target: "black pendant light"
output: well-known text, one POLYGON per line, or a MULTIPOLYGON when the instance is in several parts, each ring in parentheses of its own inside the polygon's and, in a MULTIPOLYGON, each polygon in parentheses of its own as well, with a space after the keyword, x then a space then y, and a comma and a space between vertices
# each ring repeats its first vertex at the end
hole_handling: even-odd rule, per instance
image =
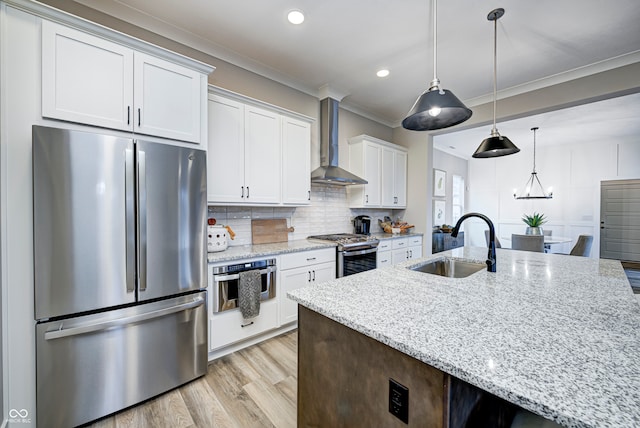
POLYGON ((518 197, 517 192, 514 192, 514 199, 552 199, 552 192, 550 191, 546 193, 537 175, 536 168, 536 131, 540 128, 534 127, 530 129, 534 132, 533 169, 530 177, 526 184, 522 194, 518 197))
POLYGON ((430 83, 429 88, 420 95, 414 104, 407 116, 402 122, 402 126, 406 129, 418 131, 436 130, 453 126, 463 122, 471 117, 472 111, 468 108, 450 91, 440 88, 440 82, 437 76, 437 0, 433 0, 434 40, 434 78, 430 83))
POLYGON ((504 8, 499 8, 492 11, 488 14, 487 19, 494 22, 494 78, 493 101, 493 126, 490 137, 482 141, 480 145, 472 156, 475 158, 487 158, 503 156, 513 154, 521 151, 506 137, 500 135, 496 127, 497 70, 497 20, 504 15, 504 8))

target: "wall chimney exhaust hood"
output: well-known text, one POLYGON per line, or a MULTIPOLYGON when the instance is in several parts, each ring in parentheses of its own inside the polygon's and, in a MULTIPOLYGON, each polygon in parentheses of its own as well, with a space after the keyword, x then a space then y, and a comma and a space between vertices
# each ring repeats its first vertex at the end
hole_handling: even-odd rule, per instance
POLYGON ((312 183, 321 183, 333 185, 346 185, 367 184, 367 181, 343 169, 338 166, 338 106, 339 102, 335 99, 328 97, 321 100, 320 105, 321 110, 320 119, 320 136, 321 166, 311 173, 311 179, 312 183))

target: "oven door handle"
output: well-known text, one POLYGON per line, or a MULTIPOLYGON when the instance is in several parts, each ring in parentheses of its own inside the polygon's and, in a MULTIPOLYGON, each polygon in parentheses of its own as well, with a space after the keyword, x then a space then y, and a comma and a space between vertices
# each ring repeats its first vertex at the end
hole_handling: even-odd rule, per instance
MULTIPOLYGON (((239 279, 240 275, 239 274, 223 275, 217 274, 219 275, 214 275, 213 278, 214 282, 221 282, 235 280, 239 279)), ((259 271, 260 274, 269 274, 276 271, 276 267, 271 266, 259 271)))
POLYGON ((343 256, 352 256, 363 255, 377 252, 377 247, 373 248, 365 249, 361 250, 345 251, 342 252, 343 256))

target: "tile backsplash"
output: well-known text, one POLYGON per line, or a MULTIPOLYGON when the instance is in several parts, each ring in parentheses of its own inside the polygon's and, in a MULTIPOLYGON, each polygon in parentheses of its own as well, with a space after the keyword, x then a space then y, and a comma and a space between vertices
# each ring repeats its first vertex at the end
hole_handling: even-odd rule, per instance
POLYGON ((360 215, 369 215, 372 220, 372 232, 381 232, 377 220, 387 216, 394 218, 404 216, 404 210, 376 209, 351 209, 348 205, 346 187, 317 184, 313 184, 311 188, 311 205, 300 207, 247 207, 225 206, 208 206, 208 218, 215 218, 217 223, 230 226, 236 234, 235 239, 229 241, 229 246, 246 245, 251 244, 251 219, 260 219, 286 218, 288 226, 294 227, 295 231, 289 234, 289 240, 304 239, 311 235, 334 233, 353 233, 353 217, 360 215))

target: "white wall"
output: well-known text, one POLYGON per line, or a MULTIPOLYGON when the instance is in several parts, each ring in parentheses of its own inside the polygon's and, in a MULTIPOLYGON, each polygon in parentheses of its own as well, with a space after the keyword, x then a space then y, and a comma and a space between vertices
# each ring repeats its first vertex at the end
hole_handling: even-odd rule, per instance
MULTIPOLYGON (((445 196, 444 198, 434 198, 434 200, 445 200, 446 207, 445 222, 447 224, 453 224, 452 216, 453 186, 453 175, 463 176, 465 183, 465 198, 467 198, 468 180, 468 160, 451 155, 440 150, 434 149, 433 152, 433 168, 446 171, 445 196)), ((465 208, 467 207, 467 202, 465 200, 465 208)), ((466 208, 465 212, 469 211, 466 208)))
MULTIPOLYGON (((540 180, 545 188, 553 187, 553 198, 549 200, 514 200, 513 195, 515 188, 523 188, 532 171, 533 155, 532 150, 523 150, 518 154, 492 159, 470 159, 469 164, 469 178, 468 211, 480 212, 491 218, 496 227, 496 233, 500 238, 509 237, 513 233, 524 233, 526 226, 521 220, 524 213, 543 212, 549 220, 542 228, 552 230, 554 235, 570 237, 573 242, 552 246, 552 252, 569 253, 579 234, 590 234, 594 236, 591 258, 599 258, 600 182, 604 180, 640 178, 640 138, 617 142, 579 143, 537 149, 536 168, 540 180)), ((466 223, 465 244, 475 246, 486 246, 484 234, 486 223, 470 219, 466 223)), ((508 242, 502 241, 503 246, 508 246, 508 242)))

